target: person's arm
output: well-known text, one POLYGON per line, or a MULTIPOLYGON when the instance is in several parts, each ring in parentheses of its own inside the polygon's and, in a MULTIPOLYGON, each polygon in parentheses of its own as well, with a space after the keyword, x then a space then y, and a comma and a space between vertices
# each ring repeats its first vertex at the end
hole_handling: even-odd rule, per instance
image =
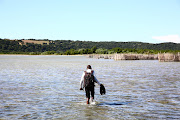
POLYGON ((83 83, 84 85, 84 77, 85 73, 83 72, 80 82, 80 90, 82 88, 83 89, 84 88, 83 83))
POLYGON ((93 71, 94 78, 95 82, 99 85, 101 85, 101 84, 97 79, 95 75, 95 72, 93 71))

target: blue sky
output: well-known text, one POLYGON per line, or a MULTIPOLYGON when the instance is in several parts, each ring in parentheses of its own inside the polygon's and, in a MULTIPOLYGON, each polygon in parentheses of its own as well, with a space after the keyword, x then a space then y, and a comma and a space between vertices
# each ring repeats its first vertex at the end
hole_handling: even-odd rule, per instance
POLYGON ((63 40, 71 40, 94 41, 117 41, 122 42, 135 41, 152 43, 173 42, 180 43, 180 0, 0 0, 0 38, 17 39, 27 39, 31 38, 38 39, 63 40))

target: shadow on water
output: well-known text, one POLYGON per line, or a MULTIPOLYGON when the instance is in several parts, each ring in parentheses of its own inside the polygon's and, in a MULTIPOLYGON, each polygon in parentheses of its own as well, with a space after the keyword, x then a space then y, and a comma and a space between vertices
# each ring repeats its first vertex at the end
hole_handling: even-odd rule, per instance
POLYGON ((109 105, 111 106, 112 104, 113 106, 120 105, 126 105, 132 103, 132 101, 127 101, 129 102, 104 102, 97 104, 98 106, 109 105))

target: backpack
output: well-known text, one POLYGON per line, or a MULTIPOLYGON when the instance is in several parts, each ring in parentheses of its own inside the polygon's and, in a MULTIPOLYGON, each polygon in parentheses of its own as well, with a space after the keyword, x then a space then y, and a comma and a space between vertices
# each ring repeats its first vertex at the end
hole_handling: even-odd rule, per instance
POLYGON ((92 73, 89 73, 85 71, 84 80, 84 87, 90 87, 94 86, 94 78, 93 71, 90 72, 92 73))

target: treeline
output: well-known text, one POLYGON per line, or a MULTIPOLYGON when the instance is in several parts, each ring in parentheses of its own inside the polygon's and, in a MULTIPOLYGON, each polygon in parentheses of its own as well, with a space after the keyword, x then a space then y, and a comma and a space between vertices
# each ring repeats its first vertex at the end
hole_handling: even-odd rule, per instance
POLYGON ((43 44, 45 45, 28 43, 26 45, 22 44, 22 40, 14 40, 0 39, 0 54, 19 54, 42 55, 50 55, 54 54, 59 55, 67 55, 86 54, 104 54, 123 53, 139 53, 144 54, 142 53, 149 54, 165 53, 169 52, 172 53, 180 52, 180 44, 172 43, 166 43, 154 44, 138 42, 102 42, 82 41, 63 40, 59 40, 51 41, 49 45, 43 44))

